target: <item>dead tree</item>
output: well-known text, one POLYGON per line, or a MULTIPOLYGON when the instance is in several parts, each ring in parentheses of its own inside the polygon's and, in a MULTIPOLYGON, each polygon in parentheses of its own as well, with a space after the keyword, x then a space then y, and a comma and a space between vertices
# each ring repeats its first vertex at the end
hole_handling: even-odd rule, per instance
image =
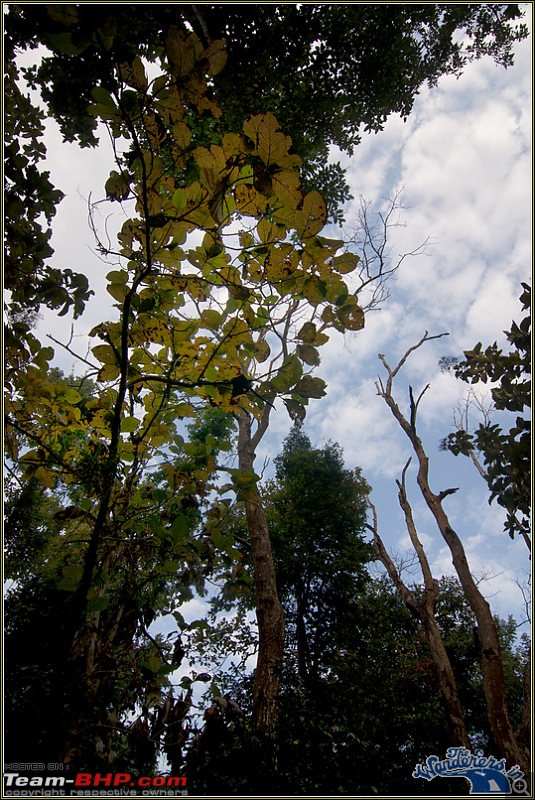
POLYGON ((424 581, 424 590, 421 598, 417 598, 404 581, 399 570, 385 547, 379 534, 376 508, 368 498, 373 517, 373 524, 367 526, 373 534, 373 542, 376 553, 386 569, 399 595, 406 606, 420 622, 422 633, 429 648, 436 676, 446 709, 453 744, 471 749, 459 696, 458 688, 451 664, 435 614, 438 589, 438 584, 434 578, 424 549, 417 532, 405 487, 405 476, 411 460, 410 458, 403 471, 401 481, 397 481, 399 502, 404 514, 409 535, 419 561, 424 581))
POLYGON ((411 422, 403 415, 392 394, 393 381, 411 353, 428 341, 447 335, 429 336, 427 330, 421 340, 407 350, 395 368, 391 369, 382 353, 379 357, 387 373, 386 385, 381 378, 376 384, 378 394, 382 397, 409 440, 418 462, 417 482, 422 495, 436 522, 441 534, 451 553, 453 564, 468 602, 476 618, 480 660, 487 711, 491 730, 502 755, 510 766, 517 764, 527 775, 530 771, 530 755, 524 737, 515 735, 508 713, 502 654, 497 630, 490 606, 480 591, 472 575, 462 541, 451 525, 443 506, 444 499, 456 490, 448 489, 436 493, 431 490, 429 482, 429 459, 416 429, 416 415, 418 404, 428 387, 424 389, 416 401, 411 402, 411 422))

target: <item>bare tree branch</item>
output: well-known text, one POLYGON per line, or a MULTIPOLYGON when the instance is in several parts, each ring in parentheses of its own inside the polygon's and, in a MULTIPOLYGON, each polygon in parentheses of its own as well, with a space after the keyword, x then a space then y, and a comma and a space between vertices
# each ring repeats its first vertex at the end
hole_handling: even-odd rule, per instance
POLYGON ((360 263, 355 275, 358 281, 357 293, 368 290, 369 298, 363 305, 365 312, 377 309, 389 296, 388 284, 406 258, 426 254, 427 248, 431 242, 429 236, 423 243, 406 253, 393 257, 392 250, 388 245, 391 229, 405 226, 400 220, 400 213, 405 207, 401 204, 400 199, 403 189, 396 190, 393 197, 387 198, 387 210, 372 214, 371 203, 361 196, 359 200, 360 206, 357 216, 357 221, 348 238, 348 244, 356 247, 360 256, 360 263))

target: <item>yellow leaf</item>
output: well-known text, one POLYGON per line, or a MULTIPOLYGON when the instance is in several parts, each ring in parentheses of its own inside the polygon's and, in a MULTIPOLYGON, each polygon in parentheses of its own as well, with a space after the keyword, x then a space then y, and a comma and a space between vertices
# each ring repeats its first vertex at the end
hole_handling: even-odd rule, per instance
POLYGON ((240 183, 234 188, 234 197, 237 208, 242 214, 258 217, 266 211, 268 202, 266 198, 257 192, 255 188, 250 184, 240 183))
POLYGON ((245 153, 246 149, 244 143, 243 137, 238 134, 232 133, 227 133, 223 135, 222 146, 227 161, 230 157, 245 153))
POLYGON ((277 198, 283 205, 292 209, 297 209, 302 200, 302 195, 300 189, 300 178, 296 172, 289 170, 281 170, 272 175, 272 188, 273 192, 277 198))
POLYGON ((280 132, 278 122, 276 118, 270 111, 265 114, 260 114, 252 117, 244 123, 244 132, 255 144, 259 156, 266 166, 277 164, 286 156, 292 143, 291 138, 280 132))
POLYGON ((264 265, 265 275, 270 282, 276 282, 287 278, 294 273, 298 266, 299 260, 298 254, 291 245, 285 243, 271 248, 266 258, 264 265))
POLYGON ((108 431, 109 427, 109 422, 110 412, 104 409, 99 409, 91 418, 91 427, 103 431, 108 431))
POLYGON ((56 476, 51 472, 43 466, 39 466, 35 472, 34 475, 38 480, 48 488, 53 488, 55 484, 56 480, 56 476))
POLYGON ((189 145, 192 137, 192 133, 189 127, 183 122, 179 121, 173 125, 172 131, 174 143, 181 149, 186 149, 189 145))
POLYGON ((183 31, 171 25, 165 38, 165 48, 171 67, 173 74, 177 77, 182 77, 188 75, 194 68, 196 61, 196 57, 194 43, 193 39, 183 31))
POLYGON ((213 153, 207 148, 202 146, 196 148, 192 151, 192 155, 200 168, 215 169, 215 157, 213 153))
POLYGON ((327 209, 325 201, 319 192, 313 190, 304 197, 301 208, 296 213, 296 227, 297 231, 302 238, 308 238, 317 234, 323 227, 327 218, 327 209))
POLYGON ((285 226, 272 222, 265 218, 262 218, 257 225, 257 232, 262 242, 267 243, 275 242, 285 238, 287 231, 285 226))

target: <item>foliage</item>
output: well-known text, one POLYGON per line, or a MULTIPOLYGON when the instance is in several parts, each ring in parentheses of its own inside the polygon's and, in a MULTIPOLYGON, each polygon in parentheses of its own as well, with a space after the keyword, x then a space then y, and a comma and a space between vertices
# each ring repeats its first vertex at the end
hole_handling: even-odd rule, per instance
MULTIPOLYGON (((362 537, 365 527, 367 485, 358 471, 345 469, 340 448, 336 444, 314 449, 302 428, 294 428, 276 460, 276 477, 262 489, 272 537, 280 595, 285 607, 287 640, 281 695, 279 757, 279 790, 286 795, 367 794, 427 794, 430 788, 410 778, 415 764, 451 745, 445 710, 431 656, 419 625, 386 579, 371 578, 369 567, 370 553, 362 537)), ((252 651, 244 631, 252 598, 237 571, 222 590, 224 599, 215 608, 225 607, 224 642, 218 629, 202 638, 205 658, 213 647, 212 673, 218 694, 233 699, 244 714, 240 717, 214 712, 188 757, 188 772, 195 792, 213 794, 230 793, 263 793, 255 742, 248 722, 251 680, 245 661, 252 651), (231 650, 239 663, 219 673, 215 663, 231 650)), ((460 689, 472 742, 487 753, 495 749, 487 719, 473 614, 457 581, 444 577, 438 586, 437 617, 460 689)), ((511 711, 516 725, 522 712, 522 673, 526 654, 515 643, 513 621, 499 621, 511 711)), ((229 522, 242 546, 245 570, 249 569, 244 527, 239 517, 229 522)), ((458 782, 444 781, 437 793, 458 794, 458 782)), ((412 591, 417 595, 424 589, 416 585, 412 591)), ((209 702, 218 705, 212 693, 209 702)))
POLYGON ((519 324, 513 322, 510 331, 505 332, 512 349, 506 354, 495 342, 484 350, 479 342, 472 351, 465 351, 463 360, 442 360, 444 368, 453 370, 456 377, 470 384, 481 382, 491 384, 491 394, 496 410, 525 414, 517 418, 508 430, 501 425, 487 421, 480 424, 474 432, 462 429, 450 434, 441 445, 455 454, 482 453, 487 481, 491 493, 489 502, 495 499, 507 512, 505 527, 512 539, 516 534, 529 535, 530 527, 531 499, 530 465, 531 461, 531 424, 526 410, 531 408, 531 288, 526 284, 522 284, 523 292, 520 298, 523 312, 527 312, 519 324))
POLYGON ((369 489, 359 470, 345 470, 341 450, 337 445, 329 444, 322 450, 312 448, 310 441, 302 429, 295 427, 284 442, 282 454, 275 459, 276 479, 266 487, 267 507, 280 595, 285 608, 288 634, 291 638, 290 657, 304 685, 312 685, 326 676, 332 668, 332 659, 347 635, 348 610, 366 578, 365 565, 371 554, 362 537, 366 519, 366 495, 369 489))
POLYGON ((245 120, 252 114, 274 113, 304 162, 302 176, 305 189, 318 188, 329 201, 329 212, 334 220, 341 220, 342 204, 350 195, 340 166, 327 164, 329 148, 333 145, 350 154, 364 131, 379 131, 389 115, 396 112, 406 118, 423 83, 436 84, 442 74, 460 74, 468 62, 488 54, 505 67, 512 63, 513 43, 528 36, 519 4, 445 6, 437 4, 383 6, 375 4, 304 4, 210 5, 156 5, 124 9, 120 6, 10 6, 7 24, 9 40, 17 47, 33 47, 39 42, 54 50, 32 74, 34 82, 40 85, 51 115, 57 118, 67 140, 78 139, 82 145, 96 145, 95 121, 87 111, 95 85, 113 92, 116 81, 105 59, 100 58, 103 47, 111 51, 117 60, 131 62, 137 54, 154 61, 165 58, 165 40, 171 26, 195 31, 205 48, 224 38, 230 58, 224 71, 213 73, 212 87, 222 110, 224 130, 240 133, 245 120))
MULTIPOLYGON (((90 764, 92 746, 111 758, 117 727, 103 745, 97 734, 107 712, 124 721, 124 714, 156 697, 163 704, 170 663, 164 645, 156 644, 145 630, 156 614, 172 610, 180 627, 184 623, 177 608, 221 556, 228 563, 240 558, 232 539, 219 531, 230 502, 211 495, 217 487, 218 455, 228 450, 232 426, 227 414, 243 409, 260 417, 266 404, 281 396, 293 416, 303 418, 309 398, 323 396, 325 383, 310 373, 320 360, 317 348, 329 339, 326 329, 357 330, 363 326, 363 312, 341 277, 355 269, 359 257, 339 250, 344 243, 320 237, 327 208, 319 192, 302 193, 296 168, 300 162, 273 114, 256 115, 245 121, 242 134, 220 133, 215 144, 202 144, 206 121, 221 117, 208 83, 226 61, 222 42, 204 48, 196 37, 171 27, 165 40, 166 72, 149 80, 140 57, 118 62, 107 41, 99 40, 100 58, 115 77, 111 91, 95 85, 90 113, 107 124, 119 155, 105 188, 109 203, 124 203, 125 218, 114 253, 101 247, 102 255, 115 259, 106 288, 115 302, 115 318, 96 325, 89 335, 97 340, 84 364, 90 368, 81 379, 66 378, 49 367, 54 353, 28 334, 25 356, 9 374, 6 439, 8 457, 20 465, 22 480, 39 480, 46 488, 70 500, 59 514, 68 524, 68 538, 51 537, 47 586, 68 593, 65 619, 62 736, 54 738, 66 762, 90 764), (210 497, 202 525, 198 509, 210 497), (126 700, 124 679, 134 692, 126 700), (252 388, 261 363, 264 374, 252 388)), ((240 497, 253 490, 257 476, 231 469, 232 485, 240 497)), ((49 43, 63 53, 66 40, 49 43)), ((150 733, 145 716, 137 726, 150 733)))

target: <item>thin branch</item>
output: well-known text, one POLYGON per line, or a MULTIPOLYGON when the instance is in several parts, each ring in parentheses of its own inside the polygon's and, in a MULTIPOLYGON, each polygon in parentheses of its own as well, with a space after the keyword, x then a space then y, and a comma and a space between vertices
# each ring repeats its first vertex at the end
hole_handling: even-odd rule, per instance
POLYGON ((47 337, 55 343, 66 350, 72 355, 80 361, 86 364, 94 370, 98 372, 98 366, 92 363, 85 358, 81 356, 77 353, 70 347, 70 343, 66 344, 60 341, 50 334, 47 334, 47 337))

